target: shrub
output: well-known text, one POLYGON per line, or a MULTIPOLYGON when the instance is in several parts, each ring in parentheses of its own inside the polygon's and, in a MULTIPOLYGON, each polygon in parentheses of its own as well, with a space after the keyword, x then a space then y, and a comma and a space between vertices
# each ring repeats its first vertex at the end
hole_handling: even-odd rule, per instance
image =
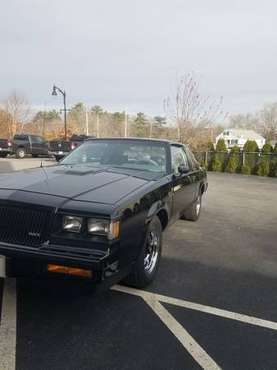
POLYGON ((214 152, 213 151, 215 150, 214 145, 211 141, 209 142, 208 142, 207 146, 207 150, 210 151, 214 152))
POLYGON ((273 177, 277 177, 277 158, 273 159, 270 163, 269 168, 269 172, 268 176, 273 177))
POLYGON ((245 175, 251 175, 251 167, 248 165, 243 165, 241 168, 241 173, 245 175))
POLYGON ((271 144, 267 143, 265 144, 264 145, 262 149, 262 153, 264 154, 273 153, 273 146, 272 148, 271 144))
POLYGON ((256 142, 257 141, 251 140, 247 140, 245 144, 244 145, 243 150, 246 152, 252 153, 254 152, 258 152, 259 150, 258 146, 256 142))
POLYGON ((267 143, 263 146, 262 151, 262 153, 257 164, 256 165, 255 170, 255 174, 259 175, 260 176, 268 176, 270 171, 270 164, 271 154, 273 151, 273 150, 272 146, 268 143, 267 143))
POLYGON ((270 164, 268 159, 262 159, 259 163, 257 167, 257 175, 262 176, 268 176, 270 171, 270 164))
POLYGON ((211 167, 212 171, 218 171, 216 172, 224 171, 224 170, 226 163, 226 156, 227 150, 224 139, 219 139, 216 145, 216 150, 214 154, 213 152, 213 159, 212 157, 211 167))
POLYGON ((221 172, 222 170, 222 164, 221 160, 219 160, 215 155, 215 158, 213 159, 211 167, 212 171, 221 172))
POLYGON ((254 141, 248 140, 245 144, 243 149, 245 153, 244 158, 244 165, 249 166, 251 171, 251 173, 255 174, 257 170, 258 155, 259 149, 257 144, 256 141, 254 141))
POLYGON ((227 150, 227 149, 224 139, 219 139, 216 145, 216 151, 219 152, 226 152, 227 150))
POLYGON ((225 169, 226 172, 234 173, 238 171, 239 166, 240 162, 240 158, 239 155, 240 151, 239 147, 234 146, 231 150, 227 165, 225 169))

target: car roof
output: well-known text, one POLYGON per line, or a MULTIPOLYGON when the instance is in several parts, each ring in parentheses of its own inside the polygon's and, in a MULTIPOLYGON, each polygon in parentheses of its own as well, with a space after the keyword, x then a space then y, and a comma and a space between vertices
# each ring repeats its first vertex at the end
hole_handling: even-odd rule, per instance
POLYGON ((182 143, 170 140, 165 139, 149 138, 128 137, 124 138, 119 137, 115 138, 110 138, 106 137, 108 138, 89 138, 85 141, 92 141, 99 140, 99 141, 103 140, 107 141, 105 140, 118 141, 116 140, 125 141, 123 140, 130 141, 136 141, 149 142, 164 143, 172 145, 176 145, 180 146, 183 145, 182 143))

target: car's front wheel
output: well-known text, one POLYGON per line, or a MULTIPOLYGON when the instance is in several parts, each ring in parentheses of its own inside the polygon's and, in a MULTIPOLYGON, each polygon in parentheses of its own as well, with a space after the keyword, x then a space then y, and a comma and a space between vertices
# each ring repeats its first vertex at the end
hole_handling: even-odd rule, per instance
POLYGON ((158 269, 162 251, 162 227, 159 219, 156 215, 149 224, 147 229, 146 238, 143 246, 142 246, 140 254, 134 265, 131 273, 125 278, 123 282, 128 285, 138 288, 143 288, 150 284, 154 279, 156 275, 158 269))
POLYGON ((25 154, 25 149, 23 148, 18 148, 16 151, 16 158, 22 159, 24 158, 26 153, 25 154))
POLYGON ((198 197, 190 207, 188 210, 187 209, 182 217, 182 218, 191 221, 196 221, 199 219, 201 211, 202 205, 202 194, 199 193, 198 197))

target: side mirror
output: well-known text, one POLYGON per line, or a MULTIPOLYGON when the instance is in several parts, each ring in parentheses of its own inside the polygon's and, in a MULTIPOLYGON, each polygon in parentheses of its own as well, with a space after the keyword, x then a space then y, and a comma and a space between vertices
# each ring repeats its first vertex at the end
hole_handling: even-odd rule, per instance
POLYGON ((181 174, 185 174, 189 172, 190 172, 190 168, 184 165, 180 165, 178 168, 178 172, 181 174))

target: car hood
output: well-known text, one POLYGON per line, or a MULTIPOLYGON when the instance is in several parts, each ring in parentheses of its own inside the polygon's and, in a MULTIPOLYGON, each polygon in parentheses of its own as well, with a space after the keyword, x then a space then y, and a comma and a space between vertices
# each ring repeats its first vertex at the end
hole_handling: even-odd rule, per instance
POLYGON ((115 204, 125 197, 148 184, 150 179, 141 178, 133 175, 115 172, 110 169, 100 170, 96 168, 91 168, 83 166, 68 166, 56 165, 58 166, 45 167, 17 172, 0 176, 0 189, 9 191, 9 199, 16 195, 15 199, 20 199, 20 194, 25 193, 31 193, 49 195, 66 199, 107 204, 115 204))

